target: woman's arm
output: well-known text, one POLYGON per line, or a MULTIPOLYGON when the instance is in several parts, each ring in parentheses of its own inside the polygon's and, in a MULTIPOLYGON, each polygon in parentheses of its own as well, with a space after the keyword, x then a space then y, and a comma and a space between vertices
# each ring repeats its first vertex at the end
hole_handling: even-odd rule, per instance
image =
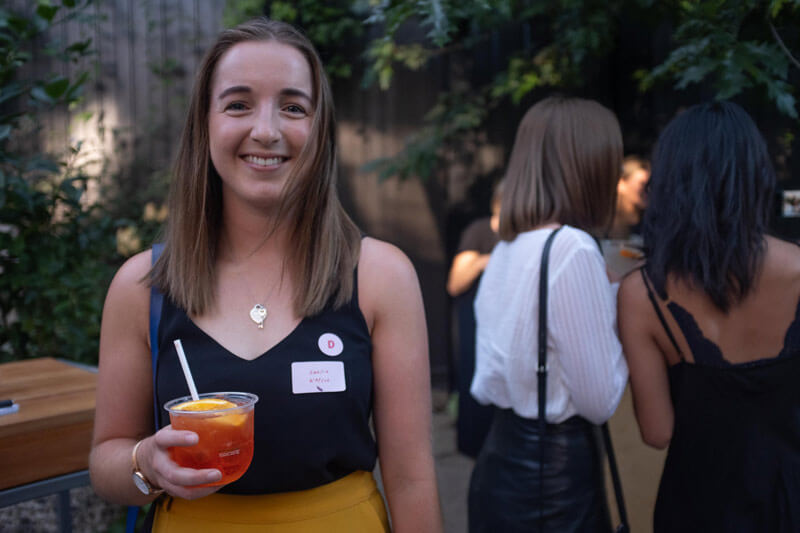
POLYGON ((565 243, 568 233, 555 239, 551 261, 552 281, 550 285, 549 331, 559 355, 558 363, 563 371, 563 379, 570 393, 570 398, 580 415, 597 424, 602 423, 612 416, 618 405, 627 383, 628 374, 621 346, 615 330, 616 308, 612 288, 607 277, 602 257, 592 244, 565 243), (562 263, 553 261, 560 254, 568 255, 562 263))
POLYGON ((625 278, 621 283, 618 295, 619 331, 630 373, 630 379, 635 413, 643 441, 654 448, 664 449, 669 443, 672 436, 674 421, 674 414, 668 380, 666 359, 654 335, 654 327, 662 328, 649 299, 641 276, 636 272, 625 278))
POLYGON ((477 251, 473 250, 466 250, 459 253, 454 257, 447 281, 447 292, 451 297, 455 297, 469 289, 472 284, 480 275, 486 267, 490 258, 490 254, 481 254, 477 251))
POLYGON ((140 281, 150 269, 150 252, 143 252, 128 260, 117 273, 107 293, 102 318, 94 432, 89 464, 92 483, 98 495, 109 501, 132 505, 142 505, 152 500, 154 496, 146 496, 137 489, 132 480, 132 453, 135 443, 146 437, 137 450, 137 463, 150 482, 174 495, 189 498, 205 495, 217 489, 189 489, 184 486, 207 482, 212 478, 219 479, 218 470, 196 470, 180 468, 171 461, 167 453, 167 447, 193 444, 197 438, 195 433, 164 428, 154 436, 151 358, 148 338, 150 289, 140 281))
POLYGON ((442 532, 442 525, 432 451, 431 395, 426 325, 422 299, 415 271, 407 257, 394 246, 368 238, 362 242, 362 251, 359 263, 359 301, 371 330, 375 395, 374 414, 382 478, 394 529, 398 533, 442 532))

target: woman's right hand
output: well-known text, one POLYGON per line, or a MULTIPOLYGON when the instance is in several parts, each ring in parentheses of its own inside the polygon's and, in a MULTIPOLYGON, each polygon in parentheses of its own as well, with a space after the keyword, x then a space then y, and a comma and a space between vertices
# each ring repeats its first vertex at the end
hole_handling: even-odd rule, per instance
POLYGON ((137 450, 137 462, 140 469, 147 479, 154 485, 163 489, 170 495, 186 499, 194 499, 204 497, 217 491, 223 486, 205 487, 195 487, 201 484, 215 482, 221 480, 221 472, 216 469, 195 469, 182 467, 173 461, 169 453, 169 448, 181 446, 192 446, 198 443, 198 436, 194 432, 182 430, 175 430, 170 426, 166 426, 153 435, 144 439, 137 450))
POLYGON ((170 457, 168 449, 174 446, 190 446, 197 442, 197 435, 191 432, 174 430, 169 425, 153 435, 153 374, 149 335, 150 289, 143 280, 147 279, 151 263, 151 252, 147 251, 133 256, 120 268, 111 284, 105 302, 101 329, 94 430, 89 466, 92 483, 96 493, 108 501, 125 505, 143 505, 153 500, 153 495, 144 495, 134 484, 131 477, 133 448, 140 435, 150 435, 142 441, 137 450, 138 467, 150 484, 164 489, 173 496, 184 498, 198 498, 215 492, 219 487, 191 488, 197 485, 221 479, 219 470, 197 470, 179 467, 170 457))

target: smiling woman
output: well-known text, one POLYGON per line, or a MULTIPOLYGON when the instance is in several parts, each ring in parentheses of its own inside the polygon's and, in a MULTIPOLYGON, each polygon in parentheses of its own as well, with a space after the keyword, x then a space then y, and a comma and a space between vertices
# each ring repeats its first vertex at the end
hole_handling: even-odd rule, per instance
POLYGON ((107 296, 102 325, 97 409, 90 469, 96 492, 109 500, 136 505, 155 500, 154 531, 222 531, 236 523, 237 531, 389 531, 388 514, 371 473, 378 457, 394 531, 441 531, 431 445, 429 368, 423 305, 415 272, 406 256, 392 245, 363 236, 343 210, 336 194, 335 124, 329 86, 317 54, 304 36, 287 24, 259 18, 222 33, 205 57, 195 85, 175 167, 163 254, 148 251, 131 258, 116 275, 107 296), (197 433, 172 429, 162 404, 188 392, 172 341, 181 339, 199 392, 246 391, 260 397, 254 413, 255 449, 251 465, 238 481, 219 487, 198 487, 220 480, 219 470, 181 468, 170 459, 169 448, 196 445, 197 433))
POLYGON ((209 114, 209 138, 211 159, 222 181, 225 212, 234 212, 239 207, 253 206, 259 211, 276 206, 283 188, 309 136, 312 123, 312 77, 308 63, 297 49, 277 42, 245 42, 226 52, 217 66, 211 88, 211 108, 209 114))

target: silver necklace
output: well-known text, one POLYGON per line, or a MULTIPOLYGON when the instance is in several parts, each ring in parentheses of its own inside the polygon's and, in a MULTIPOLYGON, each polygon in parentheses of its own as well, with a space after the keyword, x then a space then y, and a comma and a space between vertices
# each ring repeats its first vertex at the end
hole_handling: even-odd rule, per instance
MULTIPOLYGON (((282 284, 282 272, 277 280, 273 283, 265 299, 261 301, 266 303, 257 303, 250 309, 249 314, 250 319, 255 323, 258 329, 264 329, 264 323, 268 315, 266 304, 270 299, 277 286, 282 284)), ((235 274, 248 286, 250 285, 243 275, 241 271, 240 271, 235 274)), ((252 296, 253 291, 250 291, 252 296)))
POLYGON ((263 329, 263 324, 268 315, 267 309, 264 305, 256 303, 250 311, 249 315, 252 321, 256 323, 258 329, 263 329))
POLYGON ((250 309, 249 314, 250 319, 255 323, 258 329, 264 329, 264 323, 268 315, 267 304, 270 300, 276 288, 282 284, 283 279, 281 274, 271 287, 265 298, 261 301, 265 303, 257 303, 250 309))

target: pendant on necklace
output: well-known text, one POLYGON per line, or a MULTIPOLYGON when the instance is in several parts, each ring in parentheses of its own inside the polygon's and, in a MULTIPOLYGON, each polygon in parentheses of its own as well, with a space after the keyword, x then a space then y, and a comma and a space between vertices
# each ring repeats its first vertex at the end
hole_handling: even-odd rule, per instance
POLYGON ((264 306, 260 304, 254 305, 249 314, 251 319, 256 323, 259 329, 263 329, 263 323, 267 316, 267 310, 264 306))

